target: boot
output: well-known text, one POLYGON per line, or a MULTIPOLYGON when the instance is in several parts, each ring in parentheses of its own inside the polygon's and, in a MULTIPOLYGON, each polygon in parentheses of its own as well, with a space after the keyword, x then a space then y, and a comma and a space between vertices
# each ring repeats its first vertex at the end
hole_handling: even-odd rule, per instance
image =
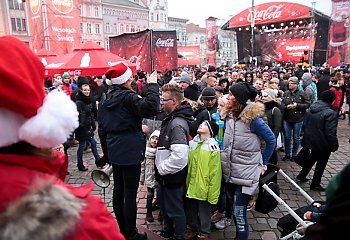
POLYGON ((159 210, 158 218, 157 218, 159 222, 162 222, 163 220, 162 212, 160 211, 159 210))
POLYGON ((154 222, 154 218, 153 217, 152 212, 147 212, 146 218, 147 220, 147 222, 154 222))

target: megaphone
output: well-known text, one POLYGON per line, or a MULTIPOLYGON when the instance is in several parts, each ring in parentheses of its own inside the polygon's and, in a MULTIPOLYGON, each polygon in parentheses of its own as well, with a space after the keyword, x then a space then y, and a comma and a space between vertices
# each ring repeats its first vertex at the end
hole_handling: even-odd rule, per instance
POLYGON ((96 185, 103 188, 107 188, 110 184, 110 177, 113 172, 113 170, 112 165, 108 165, 106 168, 102 169, 96 169, 92 171, 91 176, 92 179, 96 185))

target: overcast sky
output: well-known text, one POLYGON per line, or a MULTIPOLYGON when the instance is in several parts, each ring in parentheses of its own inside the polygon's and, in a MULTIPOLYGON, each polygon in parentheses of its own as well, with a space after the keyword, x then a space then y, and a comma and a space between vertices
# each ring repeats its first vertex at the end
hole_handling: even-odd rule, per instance
MULTIPOLYGON (((193 23, 198 24, 202 27, 205 27, 205 19, 211 16, 222 20, 223 24, 227 21, 233 16, 246 9, 251 7, 252 0, 184 0, 168 0, 168 7, 169 17, 174 17, 187 19, 190 21, 187 23, 193 23)), ((285 0, 281 1, 277 0, 255 0, 253 4, 257 5, 268 2, 292 2, 301 4, 306 5, 311 7, 311 2, 316 2, 316 10, 320 11, 330 16, 331 8, 331 0, 285 0)))

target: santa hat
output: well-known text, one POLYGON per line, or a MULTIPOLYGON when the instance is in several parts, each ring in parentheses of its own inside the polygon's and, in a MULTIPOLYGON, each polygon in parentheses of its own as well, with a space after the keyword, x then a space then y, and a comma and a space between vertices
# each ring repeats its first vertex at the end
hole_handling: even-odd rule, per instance
POLYGON ((21 141, 25 141, 38 148, 53 148, 64 142, 75 129, 78 125, 78 113, 75 105, 65 93, 57 91, 53 91, 46 96, 44 90, 44 67, 37 56, 31 51, 25 43, 16 38, 10 36, 0 37, 0 77, 1 81, 0 96, 0 147, 8 146, 21 141))
POLYGON ((128 80, 129 80, 132 75, 132 71, 131 70, 127 65, 122 62, 121 62, 117 64, 108 69, 106 73, 105 74, 108 79, 110 79, 111 83, 114 84, 122 85, 123 84, 128 80))

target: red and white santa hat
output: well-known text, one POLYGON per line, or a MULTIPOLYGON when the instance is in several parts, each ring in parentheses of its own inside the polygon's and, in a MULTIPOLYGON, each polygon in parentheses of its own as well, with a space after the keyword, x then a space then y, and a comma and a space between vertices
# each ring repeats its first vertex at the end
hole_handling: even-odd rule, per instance
POLYGON ((111 84, 116 84, 120 85, 123 84, 129 80, 132 75, 132 71, 131 70, 125 63, 121 62, 118 63, 110 68, 109 68, 105 74, 106 78, 110 80, 111 82, 111 84))
POLYGON ((46 96, 44 90, 44 67, 37 56, 31 51, 25 43, 14 37, 8 36, 0 37, 0 79, 1 83, 0 94, 0 147, 8 146, 21 141, 25 141, 38 148, 53 148, 66 141, 69 136, 78 126, 78 113, 75 105, 66 94, 62 92, 54 91, 46 96))

